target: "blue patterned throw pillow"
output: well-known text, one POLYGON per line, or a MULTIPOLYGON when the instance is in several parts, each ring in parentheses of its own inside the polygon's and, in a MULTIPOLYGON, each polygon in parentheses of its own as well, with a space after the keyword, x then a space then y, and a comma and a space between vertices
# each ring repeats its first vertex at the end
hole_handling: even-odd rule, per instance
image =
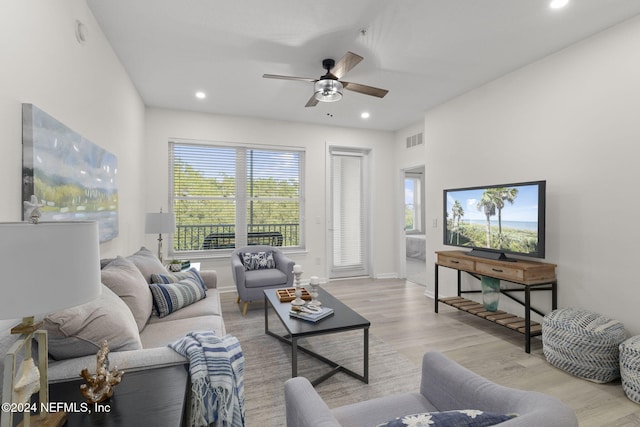
POLYGON ((198 301, 206 297, 206 294, 200 283, 195 278, 187 278, 177 282, 171 283, 153 283, 149 285, 153 298, 153 303, 154 309, 159 317, 164 317, 173 312, 198 301))
POLYGON ((207 288, 200 274, 197 269, 193 268, 186 271, 173 273, 161 274, 151 274, 150 278, 151 283, 160 283, 165 284, 174 283, 182 280, 191 278, 197 281, 201 285, 202 289, 206 292, 207 288))
POLYGON ((515 417, 515 414, 505 415, 480 411, 481 410, 452 410, 454 411, 434 412, 429 412, 409 415, 397 418, 386 423, 377 425, 377 427, 486 427, 495 425, 503 422, 515 417))
POLYGON ((258 252, 244 252, 238 253, 244 266, 246 271, 253 270, 266 269, 270 269, 275 268, 275 261, 273 255, 273 251, 262 251, 258 252))

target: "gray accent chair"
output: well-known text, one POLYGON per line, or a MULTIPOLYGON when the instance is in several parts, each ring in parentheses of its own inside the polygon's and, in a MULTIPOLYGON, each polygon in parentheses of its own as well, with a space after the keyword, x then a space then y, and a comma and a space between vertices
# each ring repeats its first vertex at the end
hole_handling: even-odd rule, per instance
POLYGON ((508 427, 524 426, 539 427, 577 427, 578 422, 574 411, 556 398, 534 391, 523 391, 498 385, 468 370, 440 353, 428 352, 423 357, 421 386, 419 392, 392 395, 331 409, 327 406, 306 378, 298 377, 286 381, 284 385, 286 409, 287 427, 369 427, 384 423, 400 416, 433 411, 443 411, 461 409, 473 409, 502 414, 519 414, 514 418, 498 425, 508 427))
POLYGON ((279 249, 271 246, 263 245, 253 245, 240 248, 234 250, 231 256, 231 263, 233 278, 237 288, 238 296, 237 303, 244 302, 241 315, 245 316, 247 311, 248 305, 251 301, 264 299, 264 295, 263 291, 267 289, 292 287, 294 278, 293 271, 294 261, 285 256, 283 252, 279 249), (263 251, 272 251, 274 258, 276 268, 272 269, 263 269, 246 271, 239 254, 242 252, 261 252, 263 251))

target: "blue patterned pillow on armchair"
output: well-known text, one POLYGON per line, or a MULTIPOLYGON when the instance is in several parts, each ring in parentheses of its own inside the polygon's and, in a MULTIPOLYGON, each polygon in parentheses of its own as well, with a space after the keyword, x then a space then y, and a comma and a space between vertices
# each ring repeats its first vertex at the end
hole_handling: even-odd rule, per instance
POLYGON ((386 423, 378 425, 377 427, 474 427, 486 427, 495 425, 503 422, 515 417, 515 414, 505 415, 486 412, 478 410, 470 410, 456 410, 440 412, 430 412, 399 417, 386 423))
POLYGON ((245 271, 254 270, 267 269, 271 269, 276 267, 275 262, 273 255, 273 251, 262 251, 258 252, 244 252, 238 253, 245 268, 245 271))

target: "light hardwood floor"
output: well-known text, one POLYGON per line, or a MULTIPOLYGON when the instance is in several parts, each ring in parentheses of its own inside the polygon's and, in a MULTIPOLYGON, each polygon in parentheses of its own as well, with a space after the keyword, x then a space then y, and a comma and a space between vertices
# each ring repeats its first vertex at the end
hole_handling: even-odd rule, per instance
MULTIPOLYGON (((569 375, 548 364, 543 356, 541 339, 534 338, 530 355, 525 353, 523 335, 442 304, 438 314, 434 313, 434 300, 424 296, 424 287, 401 280, 352 279, 329 282, 324 288, 330 292, 369 320, 372 324, 370 332, 403 354, 418 366, 425 351, 439 351, 475 372, 502 385, 522 389, 539 391, 559 398, 575 410, 581 426, 640 426, 640 406, 626 398, 619 381, 606 384, 595 384, 569 375)), ((250 310, 263 310, 262 303, 251 305, 250 310)), ((234 294, 226 294, 223 298, 235 298, 234 294)))

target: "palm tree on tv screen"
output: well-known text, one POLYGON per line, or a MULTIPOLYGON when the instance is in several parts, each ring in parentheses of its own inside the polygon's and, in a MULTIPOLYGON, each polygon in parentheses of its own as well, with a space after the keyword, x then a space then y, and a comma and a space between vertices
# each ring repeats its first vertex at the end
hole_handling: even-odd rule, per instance
POLYGON ((518 193, 518 189, 514 188, 506 188, 502 187, 495 189, 496 195, 496 206, 498 213, 498 238, 499 248, 502 249, 503 239, 501 217, 501 212, 505 205, 505 202, 509 202, 509 204, 513 204, 514 201, 517 197, 518 193))
POLYGON ((499 196, 495 189, 486 189, 482 195, 481 199, 478 201, 477 206, 478 210, 483 212, 486 217, 486 247, 489 248, 491 247, 491 224, 490 217, 496 214, 497 203, 499 196))
MULTIPOLYGON (((455 228, 455 231, 457 239, 457 244, 459 244, 460 230, 460 220, 464 215, 464 211, 462 206, 457 199, 452 206, 452 214, 453 218, 452 220, 452 224, 455 228)), ((450 244, 453 239, 453 232, 450 237, 450 244)))

